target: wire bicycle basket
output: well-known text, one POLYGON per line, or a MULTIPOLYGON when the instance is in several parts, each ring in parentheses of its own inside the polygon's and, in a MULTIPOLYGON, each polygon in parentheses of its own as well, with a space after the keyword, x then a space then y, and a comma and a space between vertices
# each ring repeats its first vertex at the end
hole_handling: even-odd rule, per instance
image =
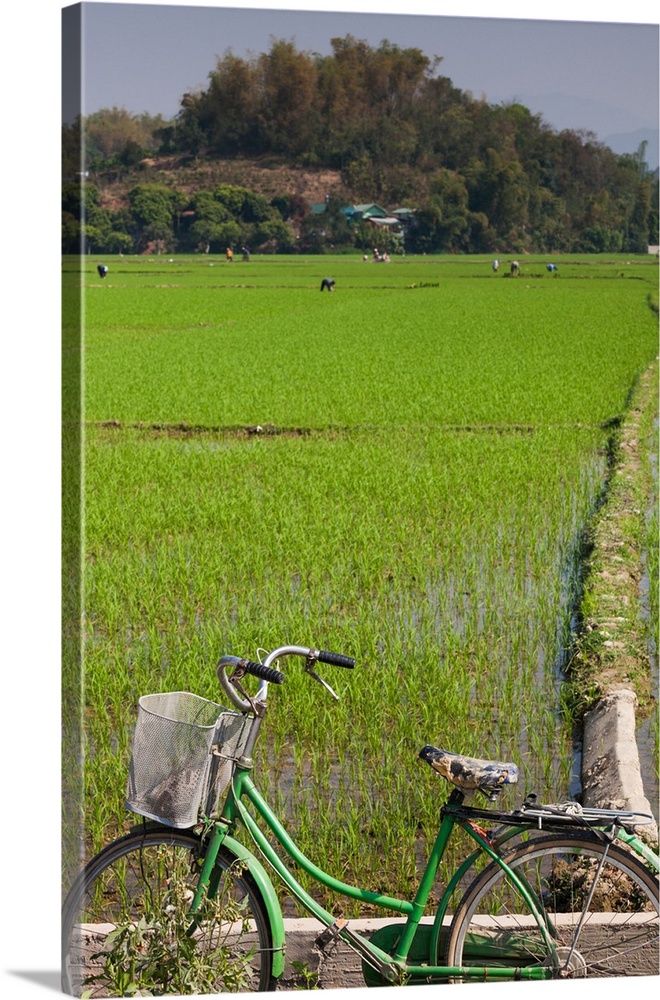
POLYGON ((126 796, 126 806, 133 812, 176 828, 189 828, 196 825, 203 817, 215 818, 220 798, 230 782, 235 760, 243 754, 253 719, 189 692, 171 692, 143 696, 139 699, 126 796))

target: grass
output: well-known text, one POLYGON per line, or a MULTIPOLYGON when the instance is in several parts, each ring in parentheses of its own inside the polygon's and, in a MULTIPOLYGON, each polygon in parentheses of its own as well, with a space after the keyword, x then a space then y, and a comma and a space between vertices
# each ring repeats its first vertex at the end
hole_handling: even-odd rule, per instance
POLYGON ((653 466, 657 459, 657 362, 644 372, 632 395, 630 412, 615 433, 606 500, 589 527, 591 542, 580 606, 582 624, 571 669, 571 696, 575 698, 581 711, 590 708, 595 700, 625 685, 636 691, 641 715, 647 715, 657 699, 657 676, 653 668, 657 637, 657 471, 653 466))
POLYGON ((85 260, 85 591, 86 835, 91 850, 126 824, 123 796, 137 697, 149 691, 186 689, 216 699, 215 662, 224 653, 246 655, 287 642, 315 645, 356 656, 356 671, 324 671, 342 699, 336 705, 295 668, 275 693, 259 752, 261 786, 288 817, 296 840, 316 862, 361 885, 408 895, 446 787, 416 760, 419 747, 428 742, 477 756, 516 760, 522 781, 506 798, 511 806, 533 790, 545 797, 566 797, 572 763, 570 732, 563 722, 559 692, 579 586, 582 533, 603 488, 610 424, 624 412, 632 384, 656 351, 657 320, 646 300, 657 270, 645 259, 576 258, 560 262, 560 277, 547 276, 541 258, 524 262, 522 278, 493 276, 486 258, 400 258, 385 266, 343 258, 255 258, 248 264, 186 258, 118 260, 102 282, 85 260), (325 273, 338 281, 333 295, 317 294, 325 273))

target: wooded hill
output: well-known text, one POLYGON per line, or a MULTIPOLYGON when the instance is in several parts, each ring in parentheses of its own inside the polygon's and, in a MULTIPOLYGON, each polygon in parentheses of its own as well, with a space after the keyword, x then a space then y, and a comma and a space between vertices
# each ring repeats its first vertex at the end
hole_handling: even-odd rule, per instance
POLYGON ((634 155, 617 155, 589 133, 552 130, 543 119, 519 103, 492 105, 458 89, 437 71, 441 61, 384 40, 377 49, 351 36, 333 39, 331 56, 298 51, 292 41, 274 40, 269 51, 246 60, 229 53, 218 60, 205 90, 183 95, 179 112, 171 122, 114 108, 100 111, 63 128, 63 252, 224 251, 225 247, 246 244, 259 252, 317 252, 372 245, 374 236, 366 224, 351 222, 343 210, 348 205, 376 203, 388 211, 406 207, 414 213, 400 240, 392 236, 391 248, 419 252, 644 252, 658 241, 658 177, 648 172, 643 145, 634 155), (319 202, 326 206, 322 214, 310 207, 319 202))

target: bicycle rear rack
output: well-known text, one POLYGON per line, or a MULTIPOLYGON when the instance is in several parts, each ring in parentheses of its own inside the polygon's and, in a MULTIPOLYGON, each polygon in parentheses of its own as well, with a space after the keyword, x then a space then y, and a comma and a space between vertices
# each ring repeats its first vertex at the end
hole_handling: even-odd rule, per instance
POLYGON ((653 823, 655 818, 649 814, 632 811, 582 807, 579 803, 573 801, 554 804, 536 804, 534 796, 530 795, 520 809, 508 811, 476 808, 451 799, 444 808, 459 819, 470 820, 485 820, 513 827, 546 829, 550 830, 618 827, 628 829, 653 823))

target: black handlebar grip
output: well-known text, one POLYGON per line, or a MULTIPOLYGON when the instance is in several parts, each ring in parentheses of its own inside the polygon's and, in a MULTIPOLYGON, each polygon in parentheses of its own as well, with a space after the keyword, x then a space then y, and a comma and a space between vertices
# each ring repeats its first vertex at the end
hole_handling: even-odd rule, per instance
POLYGON ((346 668, 354 668, 355 664, 355 659, 344 655, 326 651, 318 651, 318 661, 325 663, 346 668))
POLYGON ((285 679, 285 675, 276 669, 257 662, 245 659, 240 661, 240 666, 248 673, 259 678, 275 684, 282 684, 285 679))

